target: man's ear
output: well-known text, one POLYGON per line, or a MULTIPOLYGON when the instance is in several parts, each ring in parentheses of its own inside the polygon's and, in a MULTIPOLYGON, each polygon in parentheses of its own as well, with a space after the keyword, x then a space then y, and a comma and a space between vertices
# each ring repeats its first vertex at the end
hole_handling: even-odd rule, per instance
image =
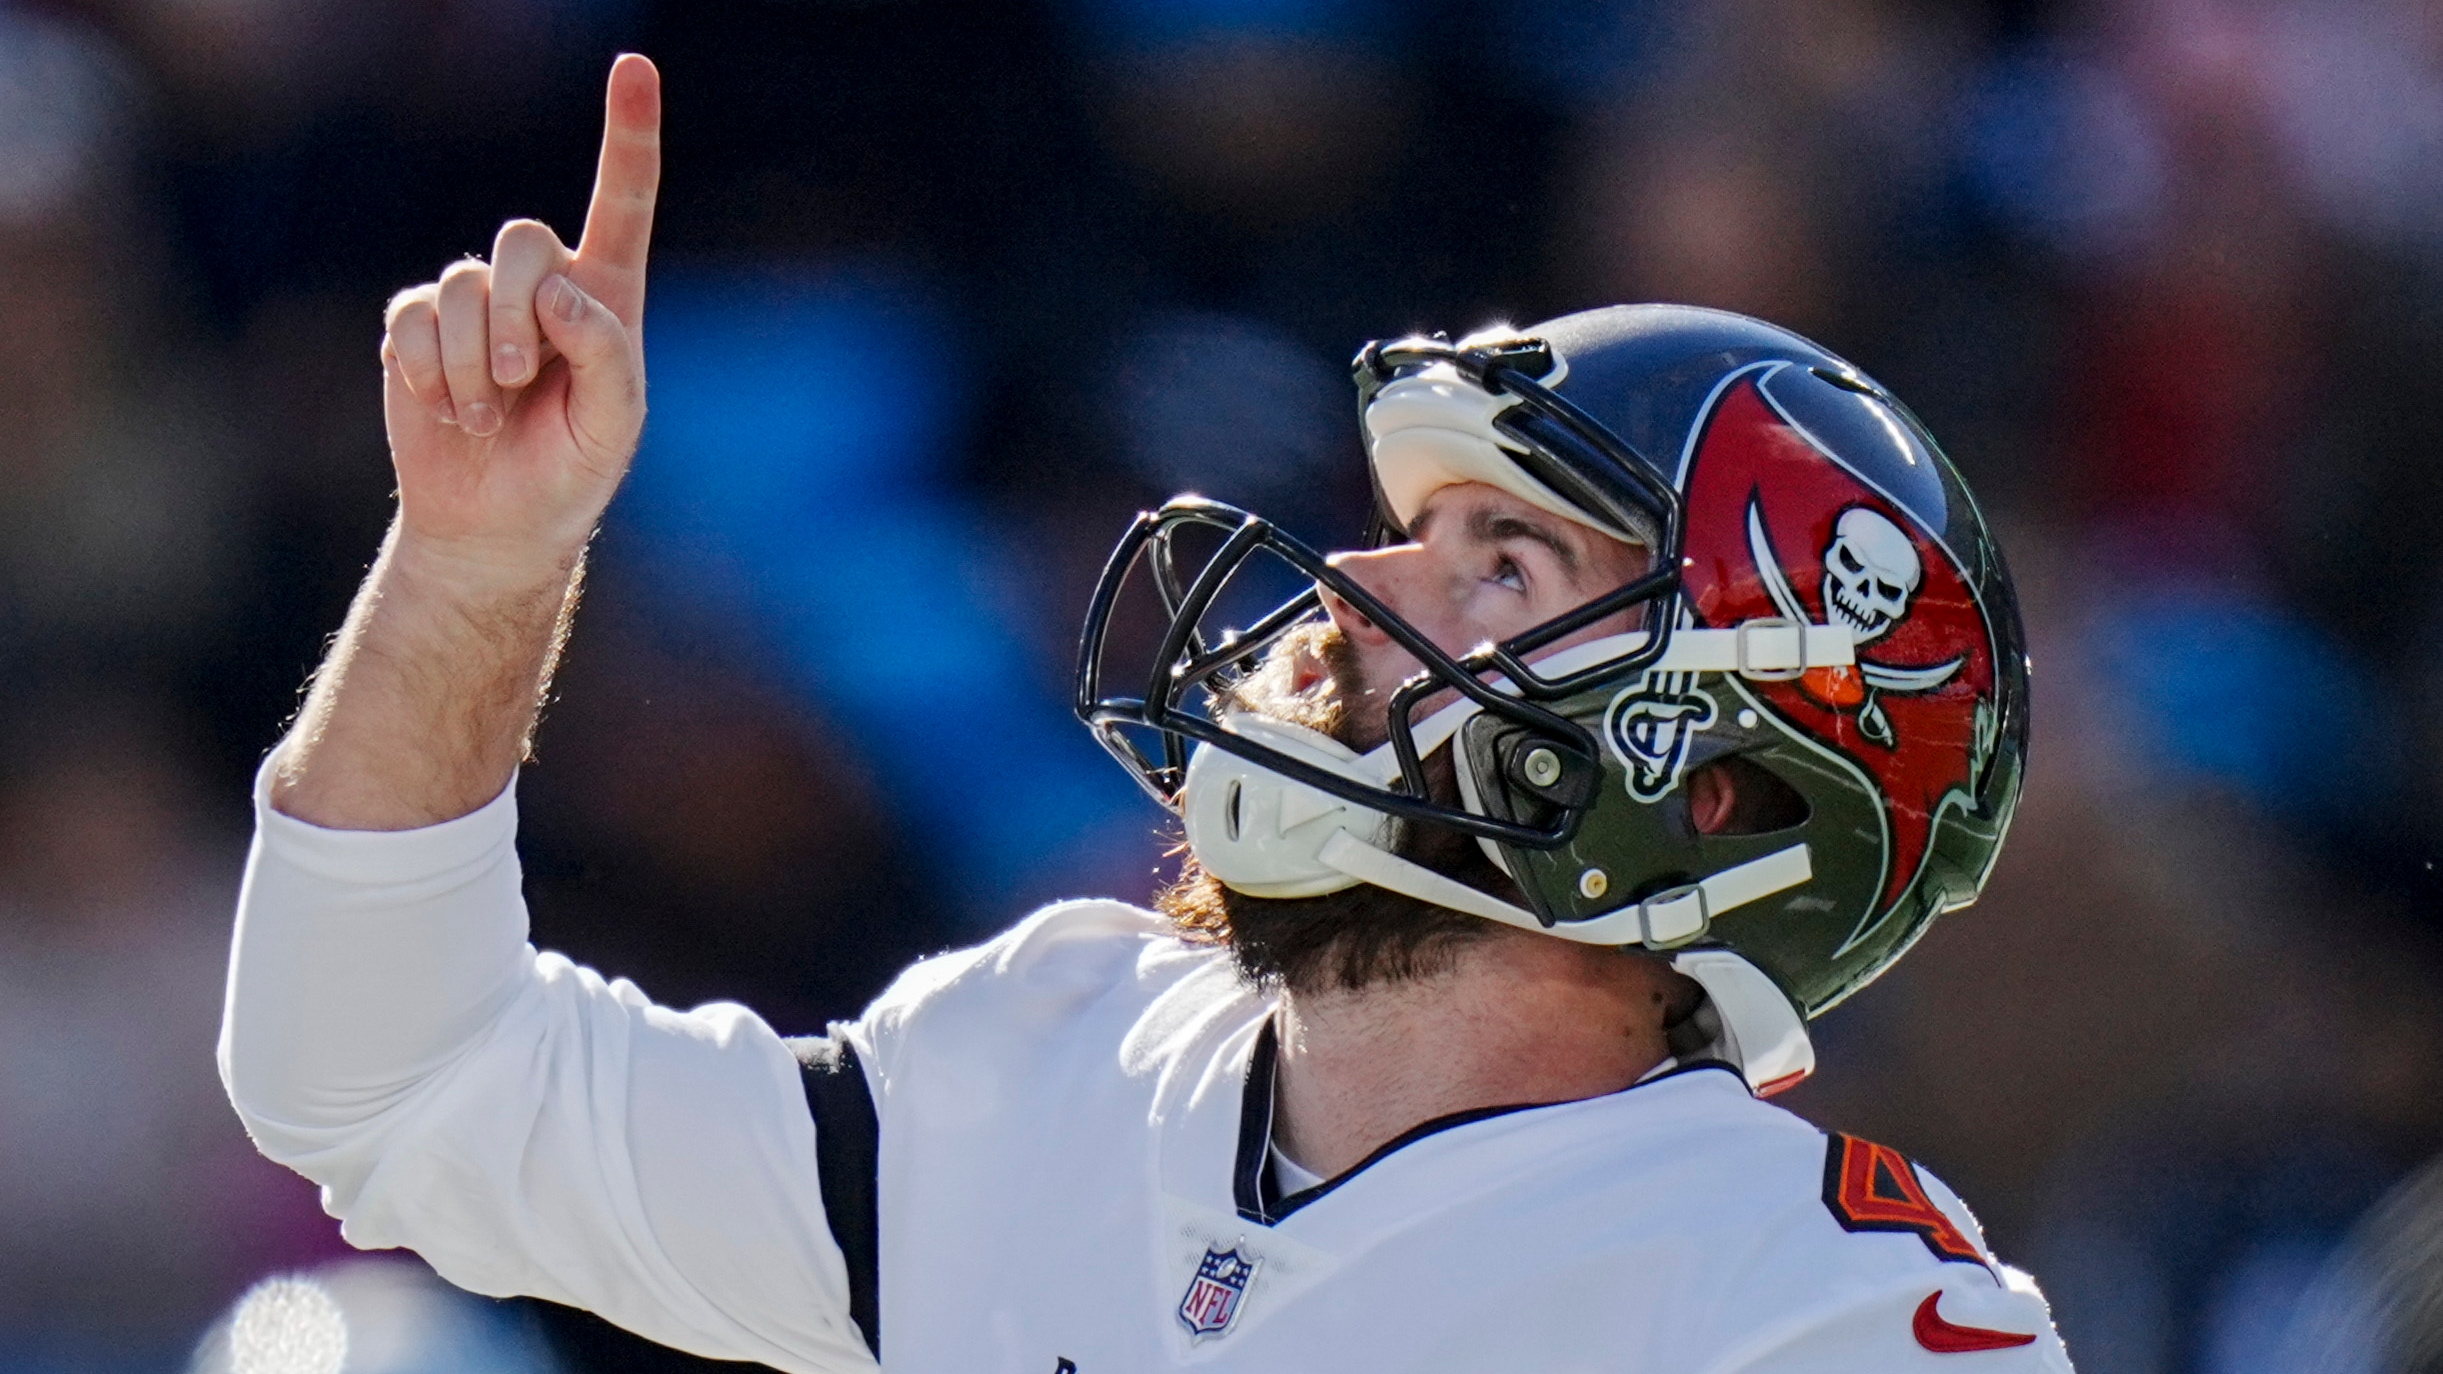
POLYGON ((1699 834, 1712 835, 1724 833, 1732 817, 1737 798, 1736 784, 1729 771, 1717 761, 1689 771, 1684 780, 1692 822, 1699 834))
POLYGON ((1691 770, 1684 780, 1692 824, 1701 835, 1753 835, 1786 829, 1804 822, 1810 811, 1805 797, 1772 771, 1741 755, 1726 755, 1691 770))

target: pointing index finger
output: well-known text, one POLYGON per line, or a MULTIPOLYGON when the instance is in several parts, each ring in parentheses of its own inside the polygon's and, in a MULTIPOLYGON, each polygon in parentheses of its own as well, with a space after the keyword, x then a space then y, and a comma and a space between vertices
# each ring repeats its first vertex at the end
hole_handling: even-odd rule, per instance
POLYGON ((660 90, 658 69, 640 53, 620 55, 611 70, 606 97, 604 134, 594 189, 582 237, 570 270, 572 278, 632 327, 641 315, 647 258, 660 168, 660 90))

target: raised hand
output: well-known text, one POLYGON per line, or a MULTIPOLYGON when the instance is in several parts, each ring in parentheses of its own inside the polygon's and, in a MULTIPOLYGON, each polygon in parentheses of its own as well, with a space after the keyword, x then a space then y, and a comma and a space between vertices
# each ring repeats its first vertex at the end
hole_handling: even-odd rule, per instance
POLYGON ((630 462, 646 412, 641 330, 648 249, 659 171, 659 75, 647 58, 629 53, 611 68, 597 176, 582 238, 572 254, 543 223, 518 219, 501 227, 489 262, 468 258, 392 299, 381 354, 385 375, 385 418, 399 492, 399 540, 420 541, 452 559, 507 574, 568 563, 585 542, 630 462))
POLYGON ((386 418, 400 506, 389 537, 274 761, 270 799, 278 810, 316 824, 343 829, 406 829, 463 815, 500 793, 524 753, 575 603, 586 543, 631 460, 645 415, 641 326, 647 253, 659 168, 659 75, 646 59, 629 54, 612 66, 598 175, 584 233, 573 254, 540 222, 514 220, 500 231, 490 263, 468 260, 392 301, 382 351, 386 418))

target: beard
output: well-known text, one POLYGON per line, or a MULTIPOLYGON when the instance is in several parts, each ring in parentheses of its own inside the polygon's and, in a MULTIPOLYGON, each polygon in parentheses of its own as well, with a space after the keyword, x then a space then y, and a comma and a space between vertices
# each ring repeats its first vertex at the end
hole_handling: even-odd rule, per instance
MULTIPOLYGON (((1312 898, 1262 898, 1230 890, 1185 851, 1180 877, 1157 894, 1155 905, 1190 942, 1224 945, 1242 977, 1255 985, 1307 996, 1429 979, 1449 971, 1465 949, 1498 933, 1493 923, 1365 883, 1312 898)), ((1222 693, 1215 710, 1247 711, 1317 730, 1363 752, 1387 737, 1388 721, 1370 701, 1356 651, 1329 621, 1302 625, 1271 645, 1257 669, 1222 693)), ((1445 827, 1394 822, 1392 852, 1475 887, 1517 899, 1512 885, 1471 838, 1445 827)), ((1453 743, 1425 759, 1427 794, 1440 803, 1456 803, 1453 743)))

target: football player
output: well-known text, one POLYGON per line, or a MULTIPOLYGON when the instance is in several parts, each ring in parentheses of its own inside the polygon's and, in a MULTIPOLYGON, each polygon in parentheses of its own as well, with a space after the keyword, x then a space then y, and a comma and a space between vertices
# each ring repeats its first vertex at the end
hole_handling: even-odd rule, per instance
POLYGON ((1738 315, 1669 306, 1616 307, 1476 336, 1369 344, 1355 365, 1381 538, 1323 557, 1258 517, 1189 497, 1142 517, 1118 547, 1087 615, 1076 704, 1084 721, 1183 827, 1190 859, 1156 911, 1086 900, 1041 909, 983 946, 919 962, 853 1022, 792 1042, 735 1004, 678 1011, 525 942, 512 777, 573 609, 584 549, 638 442, 645 389, 639 327, 658 160, 658 76, 632 55, 613 67, 596 196, 574 251, 532 221, 391 304, 381 359, 399 506, 390 534, 295 726, 264 767, 220 1054, 227 1088, 261 1148, 315 1181, 356 1245, 411 1247, 465 1288, 573 1303, 677 1348, 785 1369, 1106 1374, 1194 1366, 1218 1370, 2062 1371, 2069 1366, 2033 1283, 1995 1258, 1960 1200, 1895 1149, 1817 1129, 1764 1101, 1813 1067, 1806 1020, 1870 981, 1938 916, 1978 896, 2015 806, 2025 751, 2027 676, 2007 574, 1976 506, 1916 419, 1858 369, 1792 334, 1738 315), (1254 560, 1293 567, 1306 591, 1229 629, 1219 610, 1254 560), (1159 608, 1156 642, 1132 656, 1116 629, 1139 592, 1159 608))

